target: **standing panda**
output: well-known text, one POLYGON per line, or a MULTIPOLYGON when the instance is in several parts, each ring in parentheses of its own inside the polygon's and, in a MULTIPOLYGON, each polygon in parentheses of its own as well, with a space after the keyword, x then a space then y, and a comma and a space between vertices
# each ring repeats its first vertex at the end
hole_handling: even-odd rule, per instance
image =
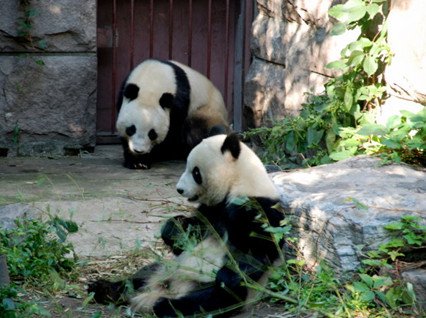
MULTIPOLYGON (((175 256, 170 260, 145 267, 130 280, 137 292, 130 301, 134 311, 152 312, 159 317, 198 316, 227 317, 233 315, 251 301, 255 295, 249 287, 258 284, 263 284, 270 268, 282 259, 283 239, 276 240, 270 230, 281 225, 284 215, 274 208, 279 202, 279 195, 260 160, 247 146, 240 142, 235 134, 213 136, 205 139, 191 151, 188 157, 186 169, 177 184, 177 191, 191 202, 199 202, 199 207, 191 217, 179 216, 169 219, 163 227, 161 235, 163 240, 171 249, 175 256), (193 244, 181 244, 187 239, 193 244)), ((110 300, 117 301, 125 292, 125 282, 112 283, 102 280, 91 285, 89 291, 95 292, 95 299, 100 302, 110 300)))
POLYGON ((228 132, 227 113, 221 93, 206 77, 194 70, 178 62, 150 59, 144 61, 133 70, 123 84, 118 99, 118 115, 116 127, 121 138, 124 152, 124 166, 133 169, 149 169, 153 161, 172 159, 185 159, 191 149, 203 139, 208 136, 211 130, 228 132))

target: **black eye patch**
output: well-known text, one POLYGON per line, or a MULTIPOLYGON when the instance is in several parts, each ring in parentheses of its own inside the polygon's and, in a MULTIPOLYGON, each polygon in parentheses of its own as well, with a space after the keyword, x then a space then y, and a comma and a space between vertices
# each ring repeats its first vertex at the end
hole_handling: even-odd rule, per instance
POLYGON ((148 136, 151 141, 155 140, 156 138, 157 140, 158 135, 154 129, 152 129, 148 132, 148 136))
POLYGON ((200 171, 198 167, 194 167, 194 170, 193 168, 192 174, 193 178, 196 183, 201 185, 202 183, 202 177, 200 171))
POLYGON ((135 125, 134 125, 127 127, 125 133, 126 131, 127 136, 131 137, 133 135, 136 133, 136 129, 135 125))
POLYGON ((123 95, 131 101, 137 98, 139 90, 139 88, 136 84, 130 83, 129 84, 128 83, 124 89, 123 95))

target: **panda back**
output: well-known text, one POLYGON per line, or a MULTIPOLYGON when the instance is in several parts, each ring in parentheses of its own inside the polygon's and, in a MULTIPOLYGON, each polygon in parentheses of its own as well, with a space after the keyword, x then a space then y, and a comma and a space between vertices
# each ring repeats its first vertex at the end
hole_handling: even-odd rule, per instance
POLYGON ((204 107, 203 112, 209 115, 211 114, 222 114, 226 121, 227 114, 225 104, 221 93, 220 92, 207 77, 195 70, 185 65, 175 61, 172 61, 172 63, 180 67, 186 74, 190 84, 191 88, 189 109, 187 114, 191 115, 201 108, 204 107))
MULTIPOLYGON (((133 83, 139 87, 139 94, 138 99, 144 102, 139 104, 142 107, 153 106, 157 105, 163 93, 170 93, 176 95, 178 91, 175 72, 172 66, 166 63, 164 63, 158 60, 150 59, 151 60, 146 60, 137 66, 130 74, 126 84, 133 83)), ((189 92, 188 94, 187 93, 189 99, 189 92)))

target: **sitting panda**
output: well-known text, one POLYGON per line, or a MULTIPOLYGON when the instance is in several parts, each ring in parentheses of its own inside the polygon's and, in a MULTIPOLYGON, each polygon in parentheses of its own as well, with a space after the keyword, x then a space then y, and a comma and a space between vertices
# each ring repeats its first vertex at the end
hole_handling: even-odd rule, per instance
POLYGON ((118 115, 116 126, 122 142, 124 153, 124 166, 133 169, 149 169, 154 161, 173 159, 186 159, 190 150, 209 134, 212 129, 224 132, 228 132, 227 113, 221 93, 206 77, 189 67, 174 61, 165 61, 149 59, 138 65, 129 75, 122 85, 117 103, 118 115))
MULTIPOLYGON (((269 229, 279 227, 284 215, 274 207, 279 201, 279 195, 260 160, 247 146, 240 142, 236 134, 213 136, 205 139, 189 153, 185 170, 177 184, 177 191, 191 202, 198 202, 199 206, 192 216, 187 217, 180 215, 169 219, 162 228, 161 238, 173 251, 174 257, 168 261, 153 264, 143 268, 130 280, 137 291, 130 302, 134 311, 152 312, 159 317, 198 316, 227 317, 233 315, 251 301, 255 295, 249 285, 264 283, 270 268, 282 259, 283 240, 276 240, 269 229), (182 237, 190 240, 193 244, 182 244, 182 237)), ((91 285, 88 290, 94 292, 97 302, 118 301, 125 291, 125 282, 112 283, 102 280, 91 285)))

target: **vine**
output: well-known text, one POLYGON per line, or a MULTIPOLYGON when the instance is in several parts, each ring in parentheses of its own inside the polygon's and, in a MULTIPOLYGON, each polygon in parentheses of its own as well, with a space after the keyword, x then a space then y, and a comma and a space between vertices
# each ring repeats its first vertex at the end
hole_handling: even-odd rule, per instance
POLYGON ((246 132, 246 137, 258 137, 264 147, 263 160, 286 169, 298 166, 311 166, 341 160, 361 153, 382 154, 388 159, 396 161, 407 160, 413 163, 423 164, 424 143, 420 141, 426 137, 426 127, 416 120, 414 125, 410 118, 426 119, 424 112, 417 114, 403 114, 397 118, 391 118, 391 122, 384 126, 371 126, 369 131, 364 127, 375 124, 373 109, 381 105, 387 97, 383 73, 387 65, 391 64, 392 54, 387 43, 387 29, 386 18, 388 11, 386 0, 350 0, 343 4, 339 4, 331 7, 328 14, 337 20, 331 32, 336 35, 351 29, 360 33, 356 41, 349 43, 341 52, 340 59, 327 64, 327 68, 338 70, 342 73, 325 84, 325 92, 320 95, 308 95, 307 102, 303 107, 299 116, 285 118, 275 123, 273 127, 261 127, 246 132), (397 142, 402 140, 401 133, 408 137, 409 147, 403 144, 400 149, 389 147, 391 138, 398 136, 397 142))
POLYGON ((34 18, 38 15, 38 11, 32 5, 32 0, 19 0, 20 9, 23 13, 23 16, 18 18, 17 23, 17 34, 21 42, 28 45, 31 49, 45 49, 47 46, 46 40, 42 39, 36 40, 32 34, 32 31, 34 27, 33 23, 34 18))

